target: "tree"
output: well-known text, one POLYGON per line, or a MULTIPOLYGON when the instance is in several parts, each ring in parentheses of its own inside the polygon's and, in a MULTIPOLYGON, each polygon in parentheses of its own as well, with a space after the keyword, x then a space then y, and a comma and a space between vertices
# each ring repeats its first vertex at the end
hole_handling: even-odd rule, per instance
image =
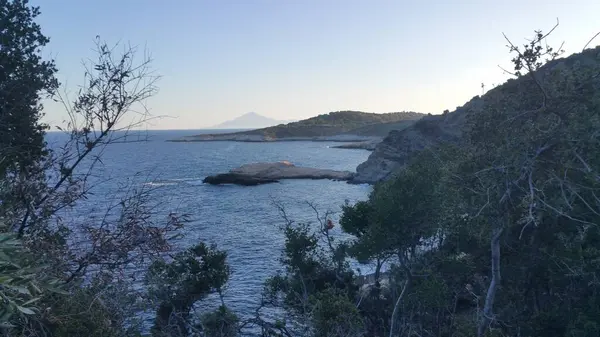
POLYGON ((28 256, 20 266, 31 284, 40 284, 47 278, 55 278, 69 295, 42 292, 36 304, 50 309, 25 317, 16 317, 8 323, 15 323, 9 332, 13 335, 124 335, 126 320, 130 327, 136 300, 127 294, 130 279, 124 280, 125 270, 133 264, 142 266, 144 262, 170 250, 170 240, 185 220, 175 214, 168 214, 165 220, 152 212, 149 189, 129 186, 114 193, 119 199, 113 204, 108 204, 105 217, 80 220, 59 215, 60 211, 74 206, 90 192, 89 178, 99 163, 102 152, 107 146, 122 141, 123 132, 133 125, 123 121, 127 115, 140 116, 140 123, 149 117, 143 105, 145 100, 155 94, 157 77, 152 72, 148 55, 138 60, 136 47, 127 46, 121 51, 97 38, 97 60, 88 62, 83 85, 72 103, 67 97, 53 96, 63 103, 69 116, 69 123, 61 128, 69 138, 60 148, 51 150, 43 141, 45 126, 40 119, 43 115, 40 100, 46 94, 54 94, 58 84, 53 77, 56 70, 52 61, 41 61, 40 50, 48 41, 35 21, 39 8, 29 6, 27 1, 0 1, 0 21, 2 25, 0 45, 0 185, 0 216, 6 224, 1 232, 14 232, 23 250, 22 257, 28 256))
MULTIPOLYGON (((276 203, 284 222, 282 229, 285 236, 285 244, 280 261, 285 268, 284 272, 266 280, 264 295, 259 309, 270 308, 283 309, 285 315, 274 322, 262 319, 258 316, 247 321, 244 325, 257 325, 261 327, 264 336, 304 336, 312 334, 316 329, 322 334, 336 336, 334 327, 324 323, 325 319, 334 317, 342 321, 348 305, 356 307, 358 288, 354 281, 354 274, 349 266, 343 243, 334 243, 334 239, 327 228, 327 221, 331 216, 330 212, 320 213, 314 204, 308 203, 309 208, 314 212, 317 220, 315 223, 297 223, 289 218, 283 205, 276 203), (330 304, 336 308, 326 308, 330 304)), ((348 332, 358 326, 351 324, 342 329, 348 332)))
POLYGON ((205 314, 201 318, 201 331, 203 331, 204 335, 208 337, 233 337, 238 336, 239 328, 239 319, 236 314, 230 311, 226 306, 222 305, 216 310, 205 314))
MULTIPOLYGON (((149 268, 146 277, 146 282, 150 296, 159 302, 154 325, 152 329, 155 336, 187 336, 191 325, 189 321, 190 312, 194 304, 211 293, 216 291, 220 294, 230 275, 229 267, 226 262, 226 253, 202 243, 172 256, 172 261, 161 259, 155 260, 149 268)), ((225 318, 228 324, 227 329, 235 329, 236 320, 230 318, 224 303, 222 303, 221 315, 204 317, 209 328, 215 329, 215 318, 221 317, 225 318)))
POLYGON ((13 327, 16 322, 27 320, 27 316, 39 314, 38 303, 42 296, 51 292, 60 292, 59 288, 60 280, 50 277, 42 272, 44 271, 44 265, 36 265, 31 256, 14 234, 6 233, 0 233, 0 329, 13 327))
POLYGON ((0 35, 0 104, 0 178, 8 174, 27 175, 32 171, 37 163, 47 152, 44 143, 44 130, 48 127, 40 122, 42 107, 40 101, 44 96, 53 94, 58 87, 58 83, 55 77, 56 69, 53 60, 43 60, 40 54, 41 50, 50 40, 42 34, 40 26, 33 21, 40 13, 39 7, 28 7, 28 0, 0 0, 0 35))
MULTIPOLYGON (((440 249, 444 237, 448 237, 448 226, 446 221, 452 217, 446 215, 445 207, 455 201, 444 187, 452 165, 447 165, 451 158, 456 158, 457 151, 451 147, 436 148, 430 148, 425 150, 412 160, 390 180, 375 186, 367 201, 361 201, 352 206, 346 205, 340 222, 344 230, 356 237, 350 245, 349 254, 360 262, 365 262, 375 259, 377 263, 375 274, 375 285, 370 302, 360 306, 378 331, 370 331, 377 335, 388 335, 393 336, 407 328, 411 310, 416 310, 417 304, 405 302, 413 287, 418 292, 427 281, 422 278, 433 278, 429 266, 436 251, 440 249), (392 269, 388 272, 393 294, 383 297, 379 275, 382 261, 392 262, 392 269), (369 312, 369 307, 388 310, 376 310, 369 312), (400 321, 405 322, 404 326, 397 326, 400 321), (400 310, 404 313, 400 319, 400 310)), ((427 320, 421 315, 422 323, 427 320)), ((453 208, 451 212, 458 211, 453 208)))
POLYGON ((599 207, 597 196, 600 181, 598 177, 600 139, 597 131, 600 126, 598 93, 600 65, 597 59, 598 48, 558 60, 562 48, 555 51, 544 42, 548 35, 536 30, 534 37, 522 47, 517 47, 507 38, 514 65, 514 79, 488 93, 482 105, 469 113, 467 135, 472 157, 460 166, 464 179, 464 199, 472 201, 470 214, 479 217, 488 236, 491 253, 488 285, 479 320, 478 335, 483 337, 488 331, 499 330, 507 334, 516 331, 533 335, 570 334, 570 326, 581 319, 581 312, 590 312, 597 302, 596 276, 582 271, 591 269, 599 248, 589 240, 597 235, 599 207), (575 310, 572 303, 563 298, 578 299, 590 303, 575 310), (565 278, 563 267, 572 270, 571 276, 565 278), (570 288, 559 286, 565 282, 578 285, 570 288), (552 329, 547 328, 552 321, 552 329))

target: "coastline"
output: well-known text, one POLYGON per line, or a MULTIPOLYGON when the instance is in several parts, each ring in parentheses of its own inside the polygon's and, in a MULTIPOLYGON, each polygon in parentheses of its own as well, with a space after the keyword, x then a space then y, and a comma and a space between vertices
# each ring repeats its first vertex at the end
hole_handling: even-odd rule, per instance
POLYGON ((275 142, 305 141, 318 142, 339 142, 362 143, 378 143, 382 141, 384 137, 372 136, 364 136, 348 134, 348 135, 323 136, 309 137, 287 137, 277 138, 260 135, 229 135, 208 134, 204 135, 186 136, 179 138, 166 140, 166 142, 209 142, 222 141, 245 142, 258 142, 262 143, 275 142))

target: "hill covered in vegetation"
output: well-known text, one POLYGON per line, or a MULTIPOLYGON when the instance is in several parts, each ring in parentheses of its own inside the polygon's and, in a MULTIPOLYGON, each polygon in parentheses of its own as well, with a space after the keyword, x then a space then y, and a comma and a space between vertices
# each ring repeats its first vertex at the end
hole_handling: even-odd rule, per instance
POLYGON ((311 118, 291 123, 253 130, 222 134, 205 134, 184 137, 175 141, 207 141, 222 140, 245 141, 271 141, 294 140, 360 140, 386 136, 389 131, 397 127, 403 128, 403 124, 420 119, 424 114, 414 112, 370 113, 356 111, 338 111, 319 115, 311 118))
POLYGON ((526 45, 512 48, 515 78, 473 100, 451 113, 423 118, 405 130, 392 132, 372 155, 377 156, 384 152, 386 161, 375 162, 383 167, 368 200, 345 205, 340 223, 344 232, 353 235, 349 241, 335 243, 322 220, 317 230, 305 225, 290 224, 286 229, 287 241, 283 260, 288 268, 287 277, 274 278, 269 285, 288 311, 309 320, 315 329, 311 336, 466 336, 488 337, 505 336, 552 337, 600 335, 600 89, 600 46, 560 59, 561 51, 551 49, 540 31, 526 45), (348 257, 377 265, 373 283, 366 286, 350 281, 357 279, 348 266, 348 257), (329 243, 321 250, 316 243, 321 239, 329 243), (386 273, 382 273, 384 264, 391 265, 386 273))
MULTIPOLYGON (((495 111, 503 109, 509 106, 516 112, 524 110, 517 105, 524 105, 534 98, 523 94, 533 91, 531 87, 538 85, 527 82, 528 77, 518 77, 510 79, 502 85, 492 89, 482 96, 476 96, 462 106, 451 112, 447 111, 440 115, 428 115, 413 123, 408 127, 391 131, 383 140, 376 145, 368 160, 357 167, 357 174, 352 182, 373 184, 391 178, 396 171, 404 167, 415 156, 423 150, 447 143, 453 143, 457 144, 463 142, 466 129, 470 127, 474 115, 480 117, 490 113, 489 108, 495 111), (496 106, 490 107, 491 102, 495 102, 496 106)), ((557 80, 553 77, 564 75, 560 72, 565 72, 579 76, 583 68, 598 61, 598 49, 589 49, 582 53, 575 54, 565 58, 553 59, 535 72, 539 80, 557 80)), ((501 122, 497 129, 490 128, 490 134, 497 134, 507 122, 501 122)), ((503 113, 509 114, 510 110, 503 113)), ((560 90, 553 87, 552 90, 560 90)))

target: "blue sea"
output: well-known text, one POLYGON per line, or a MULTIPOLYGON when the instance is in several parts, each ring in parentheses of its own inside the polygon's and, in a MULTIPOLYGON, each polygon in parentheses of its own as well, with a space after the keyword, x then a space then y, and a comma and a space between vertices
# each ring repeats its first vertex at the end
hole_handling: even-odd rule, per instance
MULTIPOLYGON (((273 201, 283 204, 291 219, 298 221, 317 221, 314 212, 307 203, 313 203, 321 213, 333 212, 335 221, 345 200, 352 202, 365 199, 370 191, 371 186, 324 180, 285 180, 278 183, 247 187, 230 185, 214 186, 203 184, 202 179, 209 175, 225 172, 244 164, 255 162, 289 161, 300 166, 354 171, 359 164, 367 159, 369 152, 361 150, 337 149, 331 147, 341 143, 319 142, 287 142, 265 143, 221 142, 165 142, 169 139, 208 132, 203 130, 133 132, 124 142, 113 144, 104 149, 94 172, 92 195, 70 211, 70 215, 88 222, 100 217, 122 191, 127 188, 147 188, 151 190, 152 209, 156 216, 165 216, 171 212, 190 214, 190 222, 182 229, 184 236, 175 243, 177 249, 184 249, 202 241, 216 244, 219 248, 227 251, 232 274, 225 293, 225 303, 242 317, 251 314, 258 303, 265 279, 281 270, 279 260, 285 239, 279 228, 284 222, 273 201), (140 137, 148 140, 137 141, 140 137)), ((65 140, 65 134, 50 132, 47 140, 53 147, 65 140)), ((339 238, 346 237, 337 225, 331 233, 339 238)))

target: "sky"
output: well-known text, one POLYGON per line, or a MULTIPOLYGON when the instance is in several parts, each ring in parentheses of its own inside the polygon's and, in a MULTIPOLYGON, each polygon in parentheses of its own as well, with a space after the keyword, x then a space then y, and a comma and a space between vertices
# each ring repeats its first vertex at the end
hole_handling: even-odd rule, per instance
MULTIPOLYGON (((129 43, 151 52, 153 70, 160 75, 158 94, 145 102, 152 116, 164 116, 143 126, 150 129, 197 129, 214 125, 251 111, 280 120, 297 120, 332 111, 353 110, 372 112, 414 111, 437 114, 446 109, 453 110, 482 92, 481 83, 490 88, 505 81, 508 77, 497 65, 510 68, 510 58, 502 32, 516 43, 523 45, 536 29, 550 30, 559 18, 561 24, 548 40, 552 46, 564 41, 566 54, 577 52, 600 30, 600 1, 553 1, 523 0, 517 1, 385 0, 254 0, 238 1, 216 0, 30 0, 31 5, 39 5, 42 13, 37 21, 51 41, 41 52, 45 58, 54 58, 59 69, 58 78, 71 98, 83 81, 83 59, 93 57, 94 38, 98 35, 109 43, 129 43)), ((47 103, 45 121, 53 125, 61 125, 66 116, 64 108, 59 104, 47 103)), ((600 36, 591 45, 600 45, 600 36)))

